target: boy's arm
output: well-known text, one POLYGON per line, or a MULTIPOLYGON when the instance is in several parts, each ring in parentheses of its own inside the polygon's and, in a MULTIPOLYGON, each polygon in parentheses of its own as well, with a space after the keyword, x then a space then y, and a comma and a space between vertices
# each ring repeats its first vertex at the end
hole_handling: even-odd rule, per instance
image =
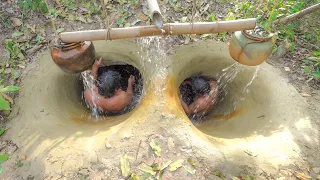
POLYGON ((211 103, 211 105, 215 104, 219 93, 219 90, 218 85, 216 81, 211 80, 210 83, 210 88, 211 90, 209 94, 209 98, 207 99, 209 99, 209 103, 211 103))
POLYGON ((91 73, 90 73, 94 80, 98 79, 97 78, 97 74, 98 70, 101 65, 102 58, 101 57, 98 61, 96 60, 92 67, 91 73))
POLYGON ((195 103, 190 104, 189 106, 184 102, 182 98, 180 98, 180 101, 183 108, 187 115, 188 114, 194 114, 195 112, 195 103))
POLYGON ((133 94, 133 86, 135 79, 136 78, 132 75, 131 74, 128 80, 128 87, 126 91, 128 94, 133 94))

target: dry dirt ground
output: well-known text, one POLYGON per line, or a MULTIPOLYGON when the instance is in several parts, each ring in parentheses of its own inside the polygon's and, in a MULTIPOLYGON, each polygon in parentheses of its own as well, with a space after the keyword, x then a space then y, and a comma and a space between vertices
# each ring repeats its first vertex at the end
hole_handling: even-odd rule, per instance
MULTIPOLYGON (((2 123, 2 127, 8 127, 7 133, 1 137, 1 145, 0 152, 9 154, 10 159, 2 165, 4 168, 3 179, 125 179, 121 174, 120 159, 124 154, 128 154, 132 172, 141 173, 138 167, 142 163, 150 165, 156 162, 165 162, 169 160, 184 160, 184 165, 193 167, 187 162, 189 157, 197 163, 195 176, 187 172, 184 167, 172 172, 166 170, 162 179, 223 179, 224 174, 229 180, 233 177, 247 177, 252 176, 258 179, 295 179, 307 175, 316 180, 320 172, 319 137, 320 92, 318 84, 306 83, 306 77, 297 70, 294 60, 301 56, 305 50, 301 47, 307 44, 297 45, 297 51, 293 53, 288 53, 280 59, 270 59, 269 63, 277 67, 264 64, 254 87, 258 88, 265 84, 269 84, 271 96, 267 94, 252 94, 254 101, 260 103, 262 107, 268 107, 273 113, 257 115, 258 119, 267 119, 268 123, 262 127, 250 129, 252 134, 237 138, 211 137, 201 133, 209 130, 198 131, 186 118, 169 87, 158 98, 156 93, 158 89, 146 91, 152 95, 144 97, 140 107, 132 113, 120 118, 115 118, 114 124, 99 124, 94 126, 84 123, 65 122, 66 116, 62 109, 70 109, 74 113, 74 109, 79 107, 67 103, 59 108, 59 99, 52 99, 50 94, 58 93, 61 89, 54 88, 56 84, 49 84, 55 80, 75 80, 61 72, 52 63, 48 54, 40 54, 46 51, 50 42, 54 37, 54 32, 49 22, 50 18, 35 14, 31 14, 29 18, 24 19, 22 26, 31 25, 36 27, 33 35, 21 38, 33 38, 35 34, 41 34, 44 38, 41 42, 25 51, 25 60, 20 64, 27 65, 16 67, 23 73, 18 80, 11 80, 5 83, 21 82, 22 90, 18 96, 14 109, 7 123, 2 123), (157 157, 149 146, 151 140, 159 141, 163 156, 157 157), (35 79, 47 79, 52 81, 41 84, 33 84, 35 79), (282 67, 290 67, 292 71, 288 73, 282 67), (53 73, 58 75, 50 80, 53 73), (159 102, 159 106, 151 102, 159 102), (48 68, 52 74, 48 75, 48 68), (273 109, 268 106, 279 107, 273 109), (52 105, 52 101, 57 104, 52 105), (170 105, 164 107, 166 103, 170 105)), ((143 25, 148 23, 149 19, 143 12, 147 10, 144 2, 124 10, 119 3, 113 2, 109 9, 111 27, 131 25, 143 25), (119 15, 128 10, 126 21, 117 24, 119 15), (138 18, 143 21, 135 22, 138 18)), ((85 16, 84 9, 75 10, 74 16, 58 17, 55 21, 57 28, 62 28, 66 31, 105 28, 106 26, 102 17, 98 15, 93 15, 89 18, 76 18, 85 16)), ((212 12, 222 19, 233 5, 213 0, 208 7, 205 2, 198 2, 199 15, 194 18, 200 20, 207 19, 206 11, 212 12)), ((161 1, 165 6, 163 13, 167 22, 181 21, 187 15, 189 20, 192 8, 191 1, 179 2, 184 9, 190 8, 190 12, 171 7, 169 3, 161 1)), ((200 38, 190 39, 186 36, 172 37, 169 47, 173 48, 172 55, 176 53, 175 47, 185 44, 191 46, 200 42, 200 38)), ((21 18, 18 7, 13 2, 1 1, 1 11, 12 17, 21 18)), ((13 32, 21 27, 5 28, 1 27, 0 41, 10 38, 13 32)), ((4 45, 0 43, 0 60, 7 59, 4 45)), ((162 80, 150 73, 151 80, 161 83, 167 83, 168 79, 162 80)), ((68 93, 61 96, 75 98, 79 97, 68 93)), ((155 71, 161 73, 170 75, 170 71, 155 71)), ((242 126, 251 126, 246 124, 234 124, 242 126)), ((48 2, 53 6, 55 2, 48 2)))

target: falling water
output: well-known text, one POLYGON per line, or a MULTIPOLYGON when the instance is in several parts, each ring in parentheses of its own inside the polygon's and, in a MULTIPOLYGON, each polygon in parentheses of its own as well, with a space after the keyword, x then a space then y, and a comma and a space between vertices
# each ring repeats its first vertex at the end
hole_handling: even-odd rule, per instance
POLYGON ((153 67, 156 72, 154 74, 158 80, 158 82, 150 82, 151 77, 145 77, 149 79, 147 79, 146 83, 161 83, 163 84, 158 84, 153 86, 155 89, 156 94, 161 94, 165 89, 166 88, 165 79, 167 77, 168 71, 166 67, 167 59, 167 52, 170 48, 167 42, 170 38, 166 37, 156 36, 151 37, 140 38, 137 43, 139 44, 141 48, 139 54, 140 54, 141 64, 143 69, 147 67, 146 63, 152 64, 153 67), (143 55, 144 50, 146 53, 143 55))
POLYGON ((239 73, 244 70, 245 66, 237 62, 226 68, 222 69, 222 71, 217 74, 218 79, 217 81, 219 85, 219 97, 223 92, 225 97, 228 93, 228 89, 227 88, 230 83, 237 77, 238 73, 239 73))
POLYGON ((254 72, 252 77, 251 79, 242 90, 241 93, 242 96, 240 96, 240 100, 235 102, 234 103, 234 110, 236 110, 237 106, 241 103, 239 102, 243 102, 247 96, 247 93, 248 95, 250 91, 250 87, 255 79, 258 75, 259 69, 260 71, 260 66, 256 66, 255 72, 254 72))
MULTIPOLYGON (((234 80, 240 72, 249 67, 247 67, 238 63, 235 63, 229 67, 222 70, 222 74, 219 78, 218 83, 220 79, 220 88, 221 86, 220 94, 221 98, 220 101, 223 101, 224 99, 227 95, 229 90, 228 87, 234 80)), ((225 117, 226 116, 233 112, 237 110, 237 109, 246 98, 250 91, 250 87, 258 75, 260 68, 259 66, 254 67, 256 68, 253 74, 252 73, 252 78, 246 83, 242 89, 240 87, 239 92, 240 92, 238 96, 233 96, 231 102, 233 102, 232 106, 230 108, 230 104, 228 104, 229 107, 224 109, 229 109, 228 111, 224 112, 225 117)))
MULTIPOLYGON (((94 119, 99 119, 99 113, 98 108, 94 102, 96 101, 93 101, 97 98, 93 92, 93 90, 95 87, 95 82, 94 78, 90 75, 90 70, 88 70, 81 73, 81 77, 83 82, 84 88, 84 90, 90 90, 92 95, 92 99, 93 105, 91 106, 86 103, 87 107, 91 109, 91 116, 94 117, 96 118, 94 119)), ((83 101, 84 99, 84 95, 82 95, 83 101)), ((92 119, 90 116, 89 119, 92 119)))

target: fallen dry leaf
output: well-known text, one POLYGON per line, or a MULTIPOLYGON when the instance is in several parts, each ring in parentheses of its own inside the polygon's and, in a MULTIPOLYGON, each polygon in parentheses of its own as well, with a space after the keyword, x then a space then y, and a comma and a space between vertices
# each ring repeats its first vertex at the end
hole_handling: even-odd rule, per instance
POLYGON ((68 20, 73 21, 77 20, 76 19, 76 18, 73 14, 69 14, 68 16, 68 20))
POLYGON ((126 154, 120 158, 120 163, 122 175, 125 177, 128 177, 130 174, 130 167, 129 158, 126 154))
POLYGON ((143 163, 139 165, 139 169, 144 172, 149 173, 152 175, 155 175, 156 173, 153 169, 153 168, 143 163))
POLYGON ((303 173, 295 172, 295 176, 300 180, 307 180, 311 179, 311 177, 303 173))
POLYGON ((148 20, 148 17, 144 14, 140 12, 139 16, 139 20, 140 19, 144 21, 148 20))
POLYGON ((311 97, 311 95, 306 93, 300 93, 301 96, 306 97, 311 97))
POLYGON ((193 167, 197 167, 198 165, 192 158, 188 158, 187 160, 189 164, 193 166, 193 167))
POLYGON ((150 143, 150 146, 154 152, 157 156, 161 156, 161 149, 158 143, 152 139, 150 143))
POLYGON ((193 168, 189 166, 183 166, 186 171, 193 175, 196 173, 196 170, 193 168))
POLYGON ((13 26, 17 27, 22 25, 22 21, 20 19, 12 17, 13 18, 10 18, 13 24, 13 26))
POLYGON ((161 165, 160 171, 161 171, 168 167, 172 162, 170 159, 169 161, 165 162, 164 161, 161 165))
POLYGON ((284 67, 285 71, 290 72, 290 68, 288 67, 284 67))
POLYGON ((169 172, 170 170, 171 172, 176 170, 181 167, 182 167, 184 160, 182 159, 178 160, 177 160, 171 163, 170 166, 169 172))
POLYGON ((254 152, 249 150, 245 150, 244 152, 250 156, 256 157, 257 155, 258 157, 258 154, 254 152))
POLYGON ((76 20, 83 22, 83 23, 87 23, 86 19, 82 16, 78 16, 77 18, 76 16, 76 20))
POLYGON ((218 170, 214 170, 214 172, 213 172, 215 176, 216 176, 222 179, 222 180, 226 180, 227 179, 225 175, 219 171, 218 170))
POLYGON ((31 30, 32 33, 35 33, 36 32, 36 28, 35 25, 31 25, 27 24, 26 27, 31 30))
POLYGON ((60 6, 61 6, 60 0, 55 0, 56 4, 60 6))
POLYGON ((130 180, 143 180, 141 177, 135 174, 131 174, 130 180))

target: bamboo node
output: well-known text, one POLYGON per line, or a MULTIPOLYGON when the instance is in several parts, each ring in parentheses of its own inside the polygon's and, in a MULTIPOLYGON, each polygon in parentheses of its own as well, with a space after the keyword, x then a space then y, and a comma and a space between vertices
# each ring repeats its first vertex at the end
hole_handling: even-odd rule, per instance
POLYGON ((108 26, 105 38, 106 42, 108 40, 112 40, 111 35, 110 29, 108 26))

